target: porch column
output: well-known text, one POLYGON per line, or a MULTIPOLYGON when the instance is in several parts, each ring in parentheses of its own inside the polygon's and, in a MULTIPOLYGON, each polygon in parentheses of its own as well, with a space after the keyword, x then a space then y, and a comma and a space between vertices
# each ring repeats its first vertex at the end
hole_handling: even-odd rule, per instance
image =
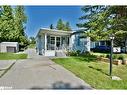
POLYGON ((54 47, 56 51, 56 36, 54 36, 55 38, 55 46, 54 47))
POLYGON ((73 48, 72 47, 71 36, 70 34, 69 39, 69 49, 73 48))
POLYGON ((45 50, 47 50, 47 33, 45 33, 45 50))

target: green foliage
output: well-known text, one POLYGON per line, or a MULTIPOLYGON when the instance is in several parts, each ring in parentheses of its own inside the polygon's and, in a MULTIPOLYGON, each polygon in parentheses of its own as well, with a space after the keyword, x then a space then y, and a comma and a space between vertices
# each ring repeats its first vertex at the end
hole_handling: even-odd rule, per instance
POLYGON ((64 30, 65 26, 62 20, 63 19, 59 19, 57 23, 56 29, 57 28, 59 30, 64 30))
POLYGON ((65 24, 65 28, 63 30, 67 31, 71 31, 71 28, 69 22, 66 22, 65 24))
POLYGON ((110 55, 108 54, 107 53, 106 58, 110 58, 110 55))
POLYGON ((124 60, 125 58, 125 56, 121 55, 117 58, 120 60, 124 60))
POLYGON ((77 56, 77 52, 75 51, 71 51, 67 53, 69 54, 67 55, 72 56, 77 56))
POLYGON ((35 38, 33 37, 28 38, 30 39, 30 44, 35 44, 36 42, 35 38))
POLYGON ((14 8, 10 7, 12 6, 7 6, 8 5, 4 6, 0 6, 1 11, 0 12, 0 42, 6 41, 5 42, 9 41, 12 42, 12 41, 15 42, 19 42, 19 45, 22 47, 26 47, 28 44, 28 39, 26 35, 24 29, 25 31, 25 24, 27 20, 27 18, 24 12, 24 7, 22 6, 17 6, 14 8))
POLYGON ((34 44, 29 44, 28 48, 32 48, 35 49, 36 45, 34 44))
POLYGON ((58 30, 71 31, 71 28, 69 22, 64 23, 62 20, 63 19, 59 19, 57 23, 56 29, 57 27, 58 30))
POLYGON ((14 31, 14 25, 13 21, 14 23, 13 11, 11 7, 12 6, 1 6, 1 15, 0 28, 1 29, 0 34, 0 42, 4 41, 8 41, 9 39, 9 42, 12 38, 12 34, 14 31))
MULTIPOLYGON (((83 13, 84 11, 84 16, 82 16, 78 19, 82 20, 83 23, 81 23, 77 24, 78 27, 83 28, 85 29, 82 31, 85 31, 87 35, 91 37, 91 40, 95 41, 100 40, 108 40, 108 38, 109 34, 113 33, 117 33, 119 31, 124 30, 122 31, 127 31, 127 21, 126 23, 127 17, 127 7, 125 6, 86 6, 82 7, 82 9, 83 13)), ((125 39, 125 35, 121 36, 124 37, 121 39, 125 39)))

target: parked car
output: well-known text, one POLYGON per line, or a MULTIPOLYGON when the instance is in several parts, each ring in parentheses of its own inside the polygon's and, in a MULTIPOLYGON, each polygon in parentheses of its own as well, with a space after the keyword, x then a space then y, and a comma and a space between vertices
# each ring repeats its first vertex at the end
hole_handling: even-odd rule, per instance
POLYGON ((96 52, 110 52, 111 47, 109 46, 96 46, 95 48, 91 49, 91 51, 96 52))

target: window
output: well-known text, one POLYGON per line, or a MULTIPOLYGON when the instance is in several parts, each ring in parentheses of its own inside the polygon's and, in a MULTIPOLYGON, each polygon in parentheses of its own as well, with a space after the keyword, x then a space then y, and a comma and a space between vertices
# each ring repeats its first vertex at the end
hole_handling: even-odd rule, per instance
POLYGON ((52 37, 50 38, 51 44, 55 44, 55 37, 52 37))
POLYGON ((100 43, 101 47, 103 45, 105 45, 105 41, 100 41, 100 43))

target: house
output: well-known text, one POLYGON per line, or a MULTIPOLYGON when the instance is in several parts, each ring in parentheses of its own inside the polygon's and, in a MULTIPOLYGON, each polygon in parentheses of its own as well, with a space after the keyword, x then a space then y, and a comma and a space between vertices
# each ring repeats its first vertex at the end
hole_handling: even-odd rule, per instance
POLYGON ((90 51, 90 39, 89 37, 85 38, 80 38, 80 33, 76 33, 76 31, 65 31, 53 29, 42 28, 42 30, 41 28, 37 34, 36 39, 36 48, 37 52, 39 55, 50 56, 66 56, 65 53, 65 51, 75 51, 80 50, 81 52, 86 51, 90 51))
POLYGON ((19 51, 19 46, 18 42, 1 42, 0 45, 0 52, 11 52, 15 53, 19 51))
POLYGON ((92 42, 91 40, 91 44, 90 48, 92 49, 97 47, 98 46, 110 46, 110 41, 106 40, 99 40, 101 41, 96 41, 92 42))

